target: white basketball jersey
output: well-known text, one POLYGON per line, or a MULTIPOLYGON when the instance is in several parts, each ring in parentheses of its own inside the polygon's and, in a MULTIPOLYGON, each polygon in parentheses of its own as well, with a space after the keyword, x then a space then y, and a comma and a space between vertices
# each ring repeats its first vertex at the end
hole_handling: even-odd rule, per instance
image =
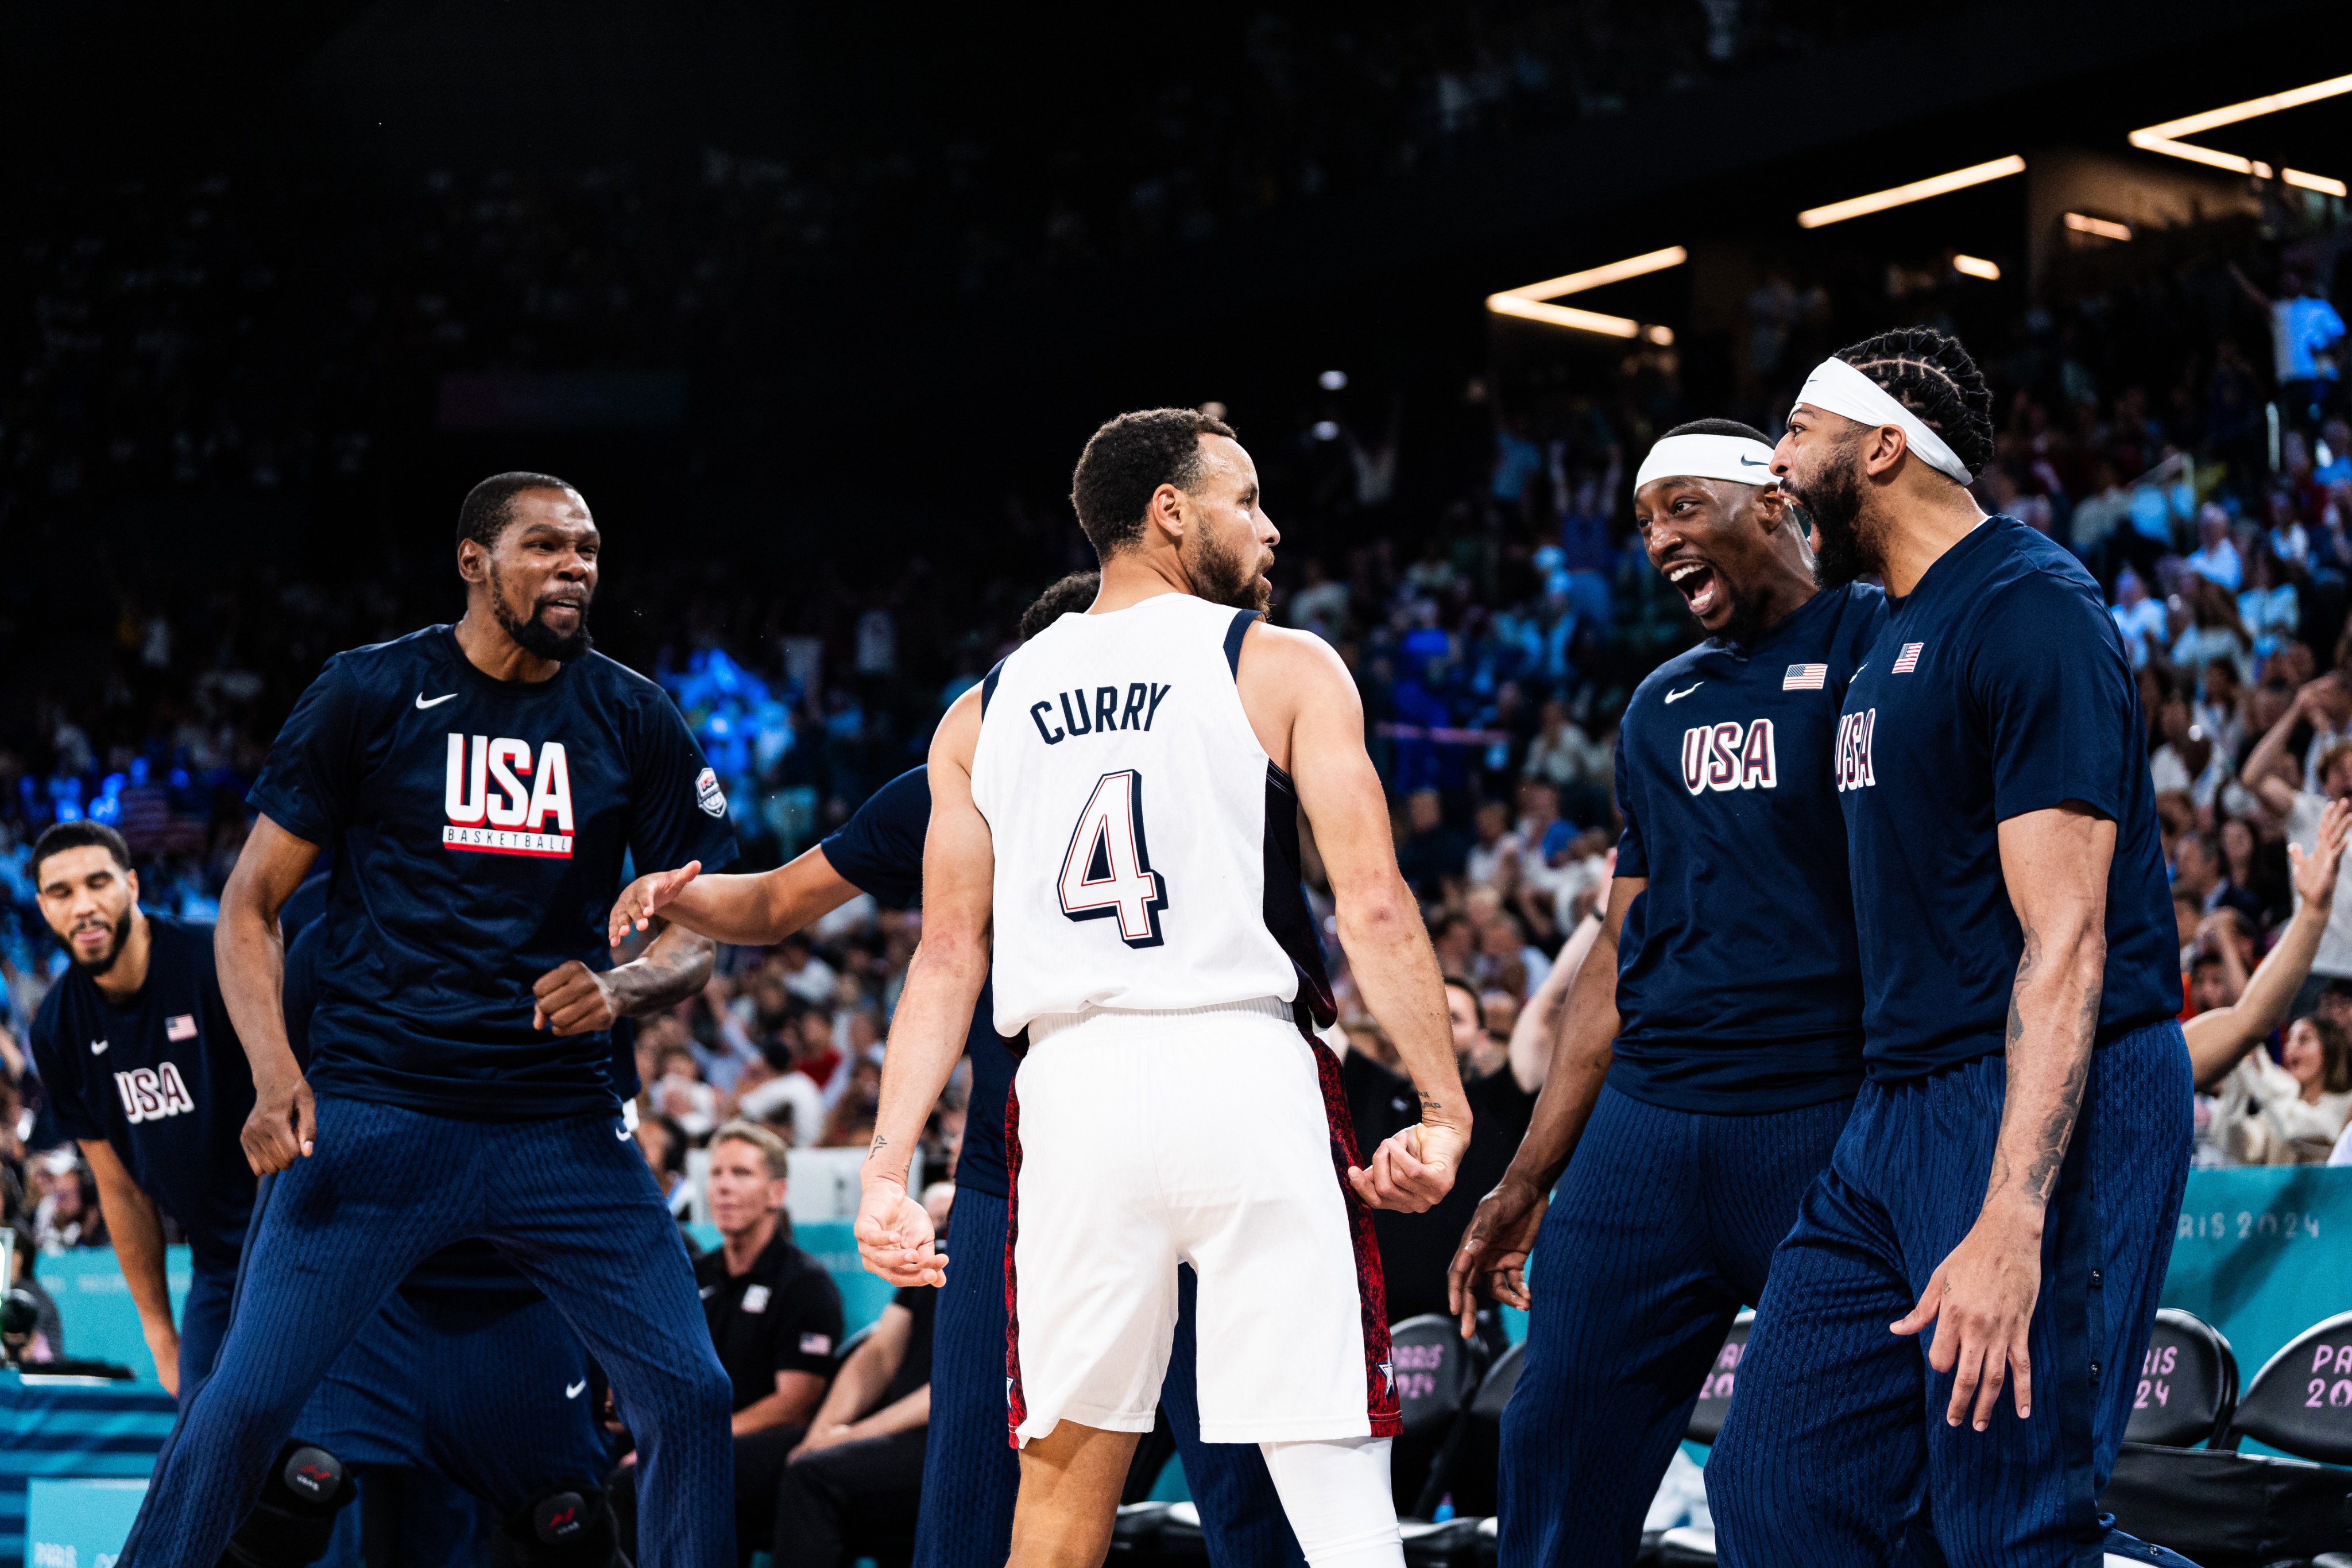
POLYGON ((1066 614, 1010 655, 988 677, 972 773, 974 800, 993 838, 993 1015, 999 1033, 1018 1036, 1034 1018, 1087 1009, 1183 1009, 1273 997, 1328 1019, 1328 988, 1297 880, 1297 797, 1258 742, 1238 696, 1235 677, 1242 638, 1255 614, 1171 592, 1108 614, 1066 614))

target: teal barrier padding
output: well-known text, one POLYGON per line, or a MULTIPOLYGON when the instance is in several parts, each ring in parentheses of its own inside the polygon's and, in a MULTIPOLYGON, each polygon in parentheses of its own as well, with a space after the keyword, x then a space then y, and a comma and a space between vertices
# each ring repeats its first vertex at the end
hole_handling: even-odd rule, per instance
POLYGON ((27 1560, 36 1565, 69 1564, 110 1568, 120 1553, 148 1487, 146 1479, 36 1479, 29 1485, 26 1532, 27 1560))
MULTIPOLYGON (((34 1271, 58 1304, 64 1342, 63 1354, 75 1357, 112 1362, 130 1367, 144 1380, 153 1382, 153 1368, 131 1297, 111 1248, 95 1248, 39 1256, 34 1271)), ((187 1247, 167 1248, 166 1276, 176 1317, 189 1286, 192 1265, 187 1247)))

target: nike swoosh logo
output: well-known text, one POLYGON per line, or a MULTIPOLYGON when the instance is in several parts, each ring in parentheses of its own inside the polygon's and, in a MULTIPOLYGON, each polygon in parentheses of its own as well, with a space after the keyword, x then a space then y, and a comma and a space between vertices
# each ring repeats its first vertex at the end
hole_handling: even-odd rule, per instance
POLYGON ((1862 664, 1857 665, 1854 674, 1856 678, 1867 666, 1866 661, 1862 664))
POLYGON ((107 1040, 99 1040, 91 1041, 90 1050, 93 1055, 104 1054, 109 1049, 110 1041, 107 1040))
POLYGON ((631 1130, 625 1125, 615 1130, 616 1141, 628 1142, 631 1138, 631 1130))
POLYGON ((569 1385, 564 1392, 567 1399, 576 1398, 587 1386, 586 1379, 569 1385))
POLYGON ((427 701, 420 690, 415 699, 415 707, 420 711, 429 709, 454 699, 458 694, 452 693, 427 701))
POLYGON ((1770 466, 1769 461, 1751 459, 1742 455, 1738 459, 1741 465, 1751 466, 1770 466))
POLYGON ((1697 690, 1703 683, 1696 683, 1690 687, 1678 692, 1669 692, 1664 698, 1664 703, 1670 704, 1697 690))

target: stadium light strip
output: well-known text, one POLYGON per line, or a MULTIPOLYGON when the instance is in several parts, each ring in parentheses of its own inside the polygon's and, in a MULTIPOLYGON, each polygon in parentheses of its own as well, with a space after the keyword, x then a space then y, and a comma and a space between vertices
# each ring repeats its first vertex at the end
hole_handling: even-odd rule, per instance
POLYGON ((1811 229, 1924 200, 1965 188, 2021 173, 2027 168, 2023 156, 2011 155, 1895 187, 1801 212, 1796 220, 1801 227, 1811 229))
MULTIPOLYGON (((2352 91, 2352 75, 2347 75, 2129 131, 2127 141, 2137 148, 2266 180, 2273 177, 2273 169, 2263 162, 2186 142, 2179 139, 2215 128, 2272 114, 2352 91)), ((2276 175, 2289 184, 2342 197, 2347 190, 2343 181, 2290 169, 2276 175)))
POLYGON ((1686 248, 1675 246, 1487 296, 1486 307, 1492 312, 1622 339, 1643 338, 1662 347, 1675 341, 1671 329, 1656 324, 1645 329, 1634 319, 1569 307, 1551 305, 1548 301, 1681 265, 1688 259, 1686 248))
POLYGON ((1549 300, 1681 265, 1689 258, 1685 247, 1675 246, 1506 291, 1509 297, 1530 300, 1549 300))
POLYGON ((1486 302, 1489 311, 1562 327, 1623 339, 1633 339, 1640 333, 1640 324, 1631 319, 1546 303, 1508 293, 1490 295, 1486 302))
POLYGON ((2071 211, 2063 214, 2063 226, 2071 230, 2116 241, 2131 241, 2134 233, 2126 225, 2071 211))
POLYGON ((1992 261, 1964 254, 1956 254, 1952 258, 1952 265, 1955 270, 1964 275, 1989 281, 1998 281, 2001 276, 2000 267, 1992 261))

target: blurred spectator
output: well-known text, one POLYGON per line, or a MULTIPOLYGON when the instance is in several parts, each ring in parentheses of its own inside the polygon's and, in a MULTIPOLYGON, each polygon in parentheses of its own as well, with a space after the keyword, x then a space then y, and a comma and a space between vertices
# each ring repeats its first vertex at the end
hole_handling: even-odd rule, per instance
POLYGON ((2299 427, 2315 427, 2332 409, 2340 378, 2341 346, 2346 336, 2346 324, 2336 310, 2301 271, 2291 267, 2282 272, 2276 297, 2264 294, 2234 262, 2228 268, 2245 293, 2270 315, 2274 371, 2284 413, 2299 427))
MULTIPOLYGON (((823 1398, 844 1332, 840 1291, 824 1268, 793 1244, 785 1208, 789 1171, 787 1148, 772 1132, 740 1121, 720 1127, 712 1137, 706 1197, 722 1244, 694 1265, 712 1342, 733 1386, 737 1532, 745 1551, 772 1537, 778 1480, 788 1458, 823 1398)), ((635 1455, 630 1454, 612 1479, 611 1489, 625 1549, 635 1558, 635 1455)))
POLYGON ((2231 519, 2226 508, 2210 502, 2199 512, 2197 528, 2200 548, 2186 558, 2185 563, 2190 571, 2232 592, 2240 587, 2243 574, 2242 563, 2233 541, 2231 519))
POLYGON ((1435 789, 1425 789, 1410 795, 1403 804, 1405 834, 1398 847, 1399 866, 1407 882, 1424 901, 1444 898, 1448 884, 1458 882, 1465 874, 1470 846, 1462 832, 1444 822, 1442 797, 1435 789))
POLYGON ((19 1343, 12 1339, 6 1348, 8 1357, 24 1364, 39 1364, 65 1358, 61 1317, 54 1299, 37 1277, 36 1261, 39 1248, 29 1225, 18 1221, 13 1228, 15 1234, 11 1266, 12 1286, 32 1297, 37 1313, 32 1331, 19 1343))
POLYGON ((2287 1030, 2281 1061, 2274 1062, 2260 1049, 2247 1054, 2221 1083, 2214 1120, 2216 1140, 2226 1157, 2235 1164, 2264 1166, 2326 1163, 2352 1115, 2352 1039, 2339 1024, 2312 1014, 2297 1018, 2287 1030))
POLYGON ((2147 596, 2142 579, 2127 567, 2119 573, 2116 585, 2116 601, 2111 610, 2136 668, 2146 665, 2153 650, 2163 648, 2168 641, 2166 607, 2147 596))
POLYGON ((102 1211, 96 1199, 94 1183, 88 1170, 69 1148, 58 1148, 44 1157, 44 1163, 54 1175, 45 1196, 40 1198, 34 1216, 37 1245, 43 1251, 57 1252, 78 1248, 109 1246, 102 1211))
POLYGON ((845 1087, 829 1114, 820 1144, 824 1147, 863 1148, 872 1141, 878 1108, 881 1080, 881 1064, 876 1056, 861 1056, 849 1070, 845 1087))
POLYGON ((873 1329, 850 1354, 779 1479, 772 1548, 774 1568, 845 1568, 858 1553, 852 1545, 874 1534, 902 1537, 915 1516, 921 1496, 928 1422, 934 1314, 940 1291, 918 1285, 898 1290, 873 1329))
MULTIPOLYGON (((718 1095, 711 1086, 700 1081, 700 1066, 694 1051, 682 1042, 664 1048, 657 1061, 658 1075, 647 1093, 654 1109, 690 1142, 698 1142, 711 1132, 718 1121, 718 1095)), ((663 1019, 661 1023, 675 1024, 675 1019, 663 1019)))

